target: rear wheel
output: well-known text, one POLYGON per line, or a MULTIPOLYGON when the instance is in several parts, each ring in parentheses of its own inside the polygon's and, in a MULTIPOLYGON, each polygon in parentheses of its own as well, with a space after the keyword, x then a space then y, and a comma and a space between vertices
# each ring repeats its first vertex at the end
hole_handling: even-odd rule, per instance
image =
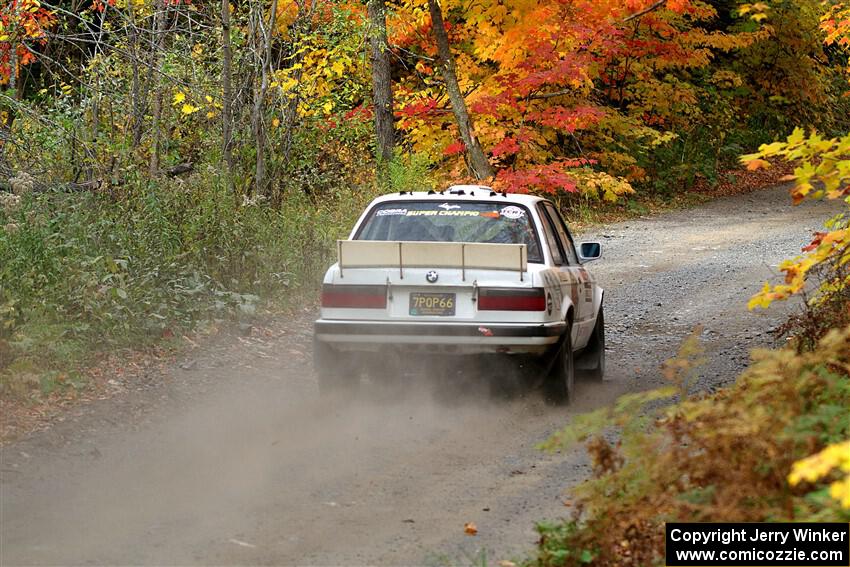
POLYGON ((604 378, 605 368, 605 340, 604 317, 603 308, 600 306, 593 332, 587 346, 582 354, 577 364, 582 376, 595 380, 600 381, 604 378))
POLYGON ((555 405, 568 405, 574 395, 574 375, 575 371, 571 337, 572 329, 569 323, 566 330, 558 345, 552 365, 546 377, 544 384, 544 395, 549 402, 555 405))
POLYGON ((320 393, 322 396, 341 395, 346 397, 351 396, 355 393, 359 386, 360 374, 351 367, 352 357, 342 352, 337 351, 324 342, 314 338, 313 351, 313 361, 320 393))

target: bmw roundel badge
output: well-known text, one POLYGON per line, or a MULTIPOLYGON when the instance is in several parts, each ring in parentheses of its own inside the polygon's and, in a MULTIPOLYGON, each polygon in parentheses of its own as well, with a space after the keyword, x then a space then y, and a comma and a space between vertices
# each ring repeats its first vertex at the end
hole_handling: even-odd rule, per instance
POLYGON ((437 272, 432 270, 433 271, 429 271, 426 275, 426 280, 430 283, 436 283, 439 277, 437 272))

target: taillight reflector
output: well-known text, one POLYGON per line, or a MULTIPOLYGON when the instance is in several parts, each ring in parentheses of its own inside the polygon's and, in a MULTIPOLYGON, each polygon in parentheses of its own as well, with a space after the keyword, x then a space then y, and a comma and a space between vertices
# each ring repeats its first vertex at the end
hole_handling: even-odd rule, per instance
POLYGON ((478 310, 485 310, 516 311, 542 311, 546 310, 546 300, 543 288, 515 289, 502 289, 494 288, 480 290, 478 301, 478 310))
POLYGON ((349 308, 369 308, 380 309, 386 307, 387 295, 387 291, 386 286, 374 285, 333 285, 325 284, 322 290, 322 307, 349 308))

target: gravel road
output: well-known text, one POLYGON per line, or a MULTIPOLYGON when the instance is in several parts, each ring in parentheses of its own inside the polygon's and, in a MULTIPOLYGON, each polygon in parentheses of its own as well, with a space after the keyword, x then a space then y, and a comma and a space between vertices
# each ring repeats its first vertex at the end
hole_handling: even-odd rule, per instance
POLYGON ((434 397, 428 388, 416 388, 400 396, 367 396, 348 406, 320 403, 310 365, 310 311, 264 329, 199 348, 164 375, 114 381, 115 396, 80 407, 51 428, 2 449, 0 467, 0 564, 295 564, 328 565, 469 563, 483 552, 492 560, 521 556, 534 546, 534 521, 567 516, 565 489, 585 478, 590 470, 583 452, 543 455, 534 446, 577 414, 613 401, 619 394, 660 385, 658 367, 697 324, 703 324, 708 360, 698 385, 707 390, 728 383, 747 362, 747 348, 770 343, 768 330, 783 319, 783 308, 750 314, 744 304, 783 258, 796 252, 837 205, 814 203, 792 208, 784 188, 719 200, 696 209, 610 225, 583 236, 603 241, 604 259, 591 267, 605 287, 609 372, 604 383, 578 382, 576 402, 568 409, 547 407, 536 392, 504 401, 490 399, 474 384, 456 395, 434 397), (465 522, 477 524, 478 536, 464 534, 465 522))

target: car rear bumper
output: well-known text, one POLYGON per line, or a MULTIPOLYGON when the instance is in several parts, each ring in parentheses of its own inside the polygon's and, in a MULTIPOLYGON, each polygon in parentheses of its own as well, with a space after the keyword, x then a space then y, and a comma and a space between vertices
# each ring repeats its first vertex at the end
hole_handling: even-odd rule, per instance
POLYGON ((339 350, 368 351, 379 351, 389 346, 402 345, 424 351, 463 354, 486 353, 509 353, 542 354, 563 335, 567 327, 563 322, 540 324, 476 323, 452 323, 430 322, 405 323, 376 321, 319 320, 315 322, 315 339, 328 343, 339 350))

